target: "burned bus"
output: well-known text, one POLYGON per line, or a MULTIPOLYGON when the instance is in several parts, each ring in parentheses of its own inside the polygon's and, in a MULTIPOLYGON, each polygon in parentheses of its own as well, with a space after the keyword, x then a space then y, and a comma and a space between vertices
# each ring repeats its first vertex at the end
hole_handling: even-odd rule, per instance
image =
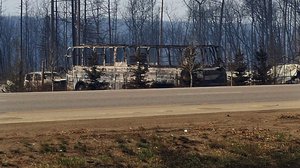
MULTIPOLYGON (((182 71, 181 62, 184 52, 189 46, 185 45, 166 45, 162 46, 150 45, 82 45, 78 46, 70 47, 67 52, 66 56, 68 64, 67 81, 69 90, 103 89, 118 89, 131 88, 133 82, 138 82, 138 79, 144 81, 146 87, 177 87, 184 86, 184 83, 187 78, 182 71)), ((197 61, 201 63, 202 71, 210 67, 217 67, 218 71, 214 75, 223 76, 225 71, 219 71, 222 67, 220 63, 219 52, 219 48, 216 46, 208 45, 202 46, 195 46, 197 53, 197 61)), ((225 85, 227 81, 216 80, 217 85, 225 85)), ((194 86, 198 86, 197 82, 194 86)), ((203 73, 204 75, 209 73, 203 73)))

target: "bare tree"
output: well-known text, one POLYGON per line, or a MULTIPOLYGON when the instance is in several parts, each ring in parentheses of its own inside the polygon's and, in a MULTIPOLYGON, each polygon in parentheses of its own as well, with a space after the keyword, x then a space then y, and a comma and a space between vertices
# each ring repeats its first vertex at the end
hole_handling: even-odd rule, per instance
POLYGON ((197 61, 196 57, 197 53, 196 52, 196 48, 192 46, 189 47, 185 49, 183 57, 181 63, 181 67, 183 70, 184 71, 188 72, 190 81, 190 87, 193 87, 193 73, 200 67, 200 63, 197 61))
POLYGON ((20 32, 21 30, 20 35, 20 61, 19 59, 20 63, 19 64, 20 66, 18 76, 19 74, 19 88, 22 88, 23 84, 22 85, 23 81, 23 63, 24 65, 23 61, 23 57, 24 59, 23 54, 23 0, 21 0, 20 6, 21 10, 19 11, 21 11, 20 16, 21 17, 20 22, 20 32))
POLYGON ((118 30, 119 24, 118 26, 119 20, 119 6, 120 0, 114 0, 113 3, 113 8, 112 6, 113 10, 112 11, 113 21, 112 26, 113 24, 112 28, 113 27, 112 35, 113 37, 113 41, 114 43, 118 43, 119 40, 117 39, 119 39, 118 34, 118 30))
POLYGON ((145 27, 148 20, 152 10, 153 4, 151 4, 151 0, 128 0, 128 5, 127 3, 126 9, 123 15, 124 20, 126 25, 127 26, 130 33, 130 39, 132 44, 141 44, 145 41, 145 37, 146 37, 144 33, 145 27))
MULTIPOLYGON (((3 73, 5 69, 4 63, 5 61, 5 59, 3 55, 2 49, 0 47, 0 68, 1 66, 0 71, 1 76, 3 76, 3 73)), ((3 2, 4 1, 0 0, 0 30, 2 33, 3 25, 2 27, 3 20, 2 16, 3 12, 2 9, 3 11, 2 5, 3 7, 3 2)), ((0 37, 2 40, 2 37, 0 33, 0 37)), ((0 79, 1 81, 1 77, 0 79)))

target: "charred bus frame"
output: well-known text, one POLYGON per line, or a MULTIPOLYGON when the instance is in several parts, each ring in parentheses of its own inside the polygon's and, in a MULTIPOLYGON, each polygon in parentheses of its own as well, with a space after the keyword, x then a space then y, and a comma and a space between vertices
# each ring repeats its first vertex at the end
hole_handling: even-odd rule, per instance
POLYGON ((188 45, 111 45, 82 45, 78 46, 70 47, 67 52, 67 55, 69 67, 69 71, 67 77, 70 88, 76 90, 89 81, 88 80, 84 71, 96 65, 98 69, 105 69, 107 76, 100 80, 110 83, 112 88, 117 89, 121 88, 130 78, 129 72, 136 67, 138 63, 136 57, 138 56, 142 57, 143 63, 149 67, 149 75, 147 75, 148 80, 154 82, 161 82, 174 84, 174 86, 180 86, 181 62, 183 57, 184 51, 190 47, 193 47, 196 51, 196 61, 201 64, 201 68, 222 67, 223 63, 220 52, 220 47, 212 45, 196 45, 192 46, 188 45))

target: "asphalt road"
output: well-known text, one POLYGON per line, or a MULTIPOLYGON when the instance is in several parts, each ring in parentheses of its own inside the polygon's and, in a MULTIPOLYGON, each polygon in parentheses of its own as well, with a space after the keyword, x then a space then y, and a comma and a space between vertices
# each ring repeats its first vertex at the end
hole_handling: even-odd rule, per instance
MULTIPOLYGON (((89 118, 97 117, 97 114, 105 110, 111 112, 116 111, 120 114, 120 110, 125 109, 140 109, 134 114, 142 113, 144 108, 145 114, 147 108, 153 111, 168 107, 165 111, 170 115, 177 110, 176 114, 181 114, 180 107, 183 114, 189 107, 197 107, 198 111, 202 108, 207 110, 208 108, 213 112, 212 108, 219 109, 214 112, 221 112, 223 107, 227 106, 227 111, 238 107, 239 109, 248 110, 258 104, 264 107, 280 108, 280 104, 285 103, 285 108, 292 106, 300 109, 300 85, 282 85, 280 86, 264 86, 230 87, 185 88, 175 89, 158 89, 138 90, 96 91, 39 93, 22 93, 0 94, 0 120, 5 120, 4 114, 13 113, 15 118, 19 117, 15 115, 19 113, 24 114, 34 112, 39 112, 39 115, 59 115, 59 112, 68 112, 65 116, 72 115, 73 111, 81 112, 94 111, 93 115, 89 115, 89 118)), ((119 115, 115 115, 110 117, 121 117, 127 115, 119 115)), ((152 113, 154 114, 164 115, 163 111, 162 113, 152 113)), ((131 117, 135 116, 132 112, 131 117)), ((195 109, 190 111, 196 112, 195 109)), ((109 112, 101 114, 104 115, 109 112)))

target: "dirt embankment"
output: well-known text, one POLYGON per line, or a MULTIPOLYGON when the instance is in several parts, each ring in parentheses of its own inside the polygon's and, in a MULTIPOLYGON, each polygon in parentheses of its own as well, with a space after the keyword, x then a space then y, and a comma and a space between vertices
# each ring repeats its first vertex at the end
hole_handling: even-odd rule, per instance
POLYGON ((37 123, 15 124, 0 125, 0 167, 70 167, 74 168, 91 167, 300 167, 300 111, 286 111, 282 112, 270 111, 269 112, 225 113, 178 116, 169 116, 95 120, 37 123))

